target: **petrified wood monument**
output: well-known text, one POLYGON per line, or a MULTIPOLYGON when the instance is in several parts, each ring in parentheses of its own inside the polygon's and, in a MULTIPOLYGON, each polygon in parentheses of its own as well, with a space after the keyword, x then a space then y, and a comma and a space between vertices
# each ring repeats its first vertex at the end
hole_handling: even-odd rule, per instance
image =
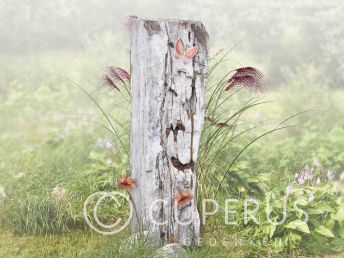
POLYGON ((187 240, 193 242, 199 236, 200 226, 200 220, 196 205, 196 195, 197 175, 196 166, 202 126, 204 121, 204 91, 207 74, 208 61, 207 44, 208 36, 202 22, 173 20, 146 20, 138 18, 132 18, 131 41, 131 74, 132 110, 131 139, 131 176, 137 180, 137 186, 132 192, 132 198, 136 210, 133 214, 132 227, 134 233, 146 229, 165 242, 174 241, 182 243, 187 240))

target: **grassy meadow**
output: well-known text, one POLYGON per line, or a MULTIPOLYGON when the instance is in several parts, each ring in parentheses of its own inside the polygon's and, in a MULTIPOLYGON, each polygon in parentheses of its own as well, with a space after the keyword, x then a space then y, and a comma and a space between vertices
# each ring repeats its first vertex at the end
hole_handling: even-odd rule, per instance
MULTIPOLYGON (((219 87, 224 71, 234 65, 224 59, 212 73, 207 85, 208 98, 207 115, 213 115, 219 121, 231 124, 232 128, 221 128, 205 123, 198 166, 199 176, 199 199, 215 197, 218 201, 230 197, 239 199, 236 226, 223 226, 223 209, 217 215, 210 218, 202 229, 205 241, 202 247, 188 249, 190 256, 213 255, 226 257, 291 255, 311 255, 343 252, 343 183, 339 176, 344 169, 344 131, 343 108, 344 93, 340 90, 330 90, 322 83, 313 67, 309 67, 293 77, 283 89, 270 90, 262 96, 257 96, 243 89, 229 92, 219 91, 213 101, 209 101, 212 93, 219 87), (289 184, 293 185, 290 194, 291 200, 300 199, 300 203, 310 214, 309 223, 296 228, 293 223, 303 217, 290 203, 286 224, 273 227, 268 223, 262 207, 259 211, 260 225, 243 223, 242 200, 249 195, 264 201, 268 196, 274 199, 273 205, 278 209, 278 202, 284 198, 289 184), (314 178, 302 184, 297 183, 296 173, 302 173, 308 168, 312 168, 314 178), (229 238, 228 243, 212 247, 208 239, 215 238, 220 242, 221 237, 229 238), (329 170, 334 174, 333 178, 328 177, 329 170), (311 192, 316 197, 310 201, 311 192), (223 186, 218 189, 219 181, 223 186), (319 177, 320 183, 314 183, 319 177)), ((93 192, 114 190, 117 178, 129 169, 128 150, 130 111, 128 96, 104 87, 100 79, 101 70, 88 74, 92 60, 98 61, 92 54, 51 53, 48 58, 36 56, 25 59, 33 64, 25 66, 25 72, 18 73, 15 63, 19 62, 14 56, 13 64, 2 77, 3 91, 0 108, 1 120, 0 182, 6 195, 0 202, 1 212, 0 257, 114 257, 148 257, 153 252, 145 247, 134 247, 138 254, 128 253, 119 249, 120 244, 130 233, 126 231, 114 236, 104 236, 92 231, 85 222, 82 212, 83 201, 93 192), (117 128, 117 136, 110 130, 108 122, 93 100, 99 104, 117 128), (57 201, 51 195, 56 185, 65 189, 63 200, 57 201), (90 99, 75 83, 81 84, 94 99, 90 99), (77 61, 66 65, 67 60, 77 61)), ((104 221, 119 213, 108 203, 102 214, 104 221)))

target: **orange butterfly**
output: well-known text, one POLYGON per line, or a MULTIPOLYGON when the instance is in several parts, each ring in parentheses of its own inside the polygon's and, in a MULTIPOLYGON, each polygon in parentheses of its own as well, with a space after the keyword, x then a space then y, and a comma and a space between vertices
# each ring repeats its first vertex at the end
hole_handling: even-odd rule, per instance
POLYGON ((181 39, 179 39, 176 43, 175 45, 176 49, 176 58, 179 59, 183 59, 183 63, 186 64, 188 64, 197 53, 198 51, 198 47, 197 45, 193 47, 192 47, 185 51, 184 49, 184 45, 181 39))
POLYGON ((130 190, 136 187, 136 179, 135 181, 132 177, 125 175, 120 177, 117 183, 117 187, 121 189, 130 190))
POLYGON ((193 197, 188 191, 184 191, 182 192, 177 192, 176 195, 175 200, 178 206, 180 207, 184 207, 189 201, 193 199, 193 197))

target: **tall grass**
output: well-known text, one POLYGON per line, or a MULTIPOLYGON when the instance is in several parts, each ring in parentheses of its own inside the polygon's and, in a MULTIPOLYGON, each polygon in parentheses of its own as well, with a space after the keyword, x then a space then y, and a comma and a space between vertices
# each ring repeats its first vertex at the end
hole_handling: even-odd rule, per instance
MULTIPOLYGON (((24 90, 20 82, 13 82, 13 86, 7 100, 3 99, 0 106, 2 121, 6 121, 0 127, 3 132, 0 137, 0 182, 5 188, 6 198, 0 201, 0 218, 1 226, 19 234, 29 233, 43 235, 72 231, 76 229, 88 230, 82 214, 83 203, 89 194, 99 191, 112 191, 117 178, 127 172, 129 168, 130 98, 129 85, 122 85, 127 89, 119 92, 97 87, 93 91, 61 76, 55 76, 57 85, 62 85, 61 91, 57 91, 48 86, 52 78, 34 94, 24 90), (64 113, 57 117, 50 115, 53 110, 76 110, 75 106, 65 103, 68 97, 86 104, 81 110, 64 113), (64 198, 59 202, 52 197, 52 191, 55 186, 63 187, 66 191, 64 198), (20 112, 19 106, 23 107, 23 116, 13 116, 13 112, 20 112)), ((300 89, 299 74, 281 96, 273 92, 266 96, 256 96, 242 89, 225 90, 228 79, 233 74, 224 55, 213 60, 206 88, 206 100, 205 119, 197 165, 198 200, 215 197, 219 202, 229 197, 254 196, 261 199, 270 194, 283 195, 287 183, 292 181, 295 173, 311 161, 314 154, 326 168, 339 172, 344 170, 343 141, 343 127, 339 115, 341 111, 340 98, 322 90, 322 88, 312 91, 312 105, 307 106, 308 91, 300 89), (324 116, 317 112, 301 113, 305 110, 315 110, 317 104, 330 116, 324 116), (288 127, 294 124, 303 126, 297 127, 288 127), (271 94, 276 101, 269 100, 271 94)), ((223 208, 218 215, 211 218, 202 230, 205 236, 219 236, 246 237, 251 232, 257 232, 257 237, 260 241, 266 234, 252 225, 245 227, 242 223, 236 227, 224 227, 223 222, 223 208)), ((278 244, 279 239, 276 235, 266 247, 257 243, 253 246, 245 246, 245 253, 269 255, 286 252, 288 248, 299 252, 305 242, 300 242, 293 247, 278 244)), ((207 247, 189 250, 191 257, 203 254, 221 253, 225 256, 228 250, 222 246, 220 251, 207 247)), ((87 254, 95 256, 118 255, 119 249, 109 246, 100 248, 87 254)), ((151 254, 152 250, 147 250, 143 247, 133 247, 126 255, 130 256, 135 250, 137 257, 151 254)), ((110 202, 104 208, 103 221, 110 221, 115 213, 110 202)), ((243 215, 240 209, 238 216, 243 215)), ((325 244, 330 242, 321 239, 325 244)))

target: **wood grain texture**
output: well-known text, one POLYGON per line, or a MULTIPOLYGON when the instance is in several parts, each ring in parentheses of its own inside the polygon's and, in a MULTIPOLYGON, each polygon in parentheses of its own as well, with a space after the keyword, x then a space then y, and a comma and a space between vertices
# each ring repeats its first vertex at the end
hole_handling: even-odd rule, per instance
POLYGON ((200 221, 197 209, 193 202, 196 196, 196 166, 202 126, 204 121, 204 90, 208 67, 207 58, 207 45, 208 35, 201 22, 172 20, 145 20, 138 18, 132 18, 131 51, 132 120, 131 129, 131 176, 137 180, 137 187, 132 192, 132 197, 138 216, 132 218, 132 228, 135 233, 140 230, 148 230, 164 241, 169 241, 173 239, 181 243, 188 241, 194 242, 199 235, 200 227, 200 221), (198 52, 190 62, 185 64, 182 59, 176 59, 175 42, 180 39, 184 42, 185 49, 198 45, 198 52), (177 192, 186 191, 193 195, 193 200, 183 207, 175 206, 175 197, 177 192), (150 217, 150 210, 153 217, 159 224, 153 222, 150 217))

